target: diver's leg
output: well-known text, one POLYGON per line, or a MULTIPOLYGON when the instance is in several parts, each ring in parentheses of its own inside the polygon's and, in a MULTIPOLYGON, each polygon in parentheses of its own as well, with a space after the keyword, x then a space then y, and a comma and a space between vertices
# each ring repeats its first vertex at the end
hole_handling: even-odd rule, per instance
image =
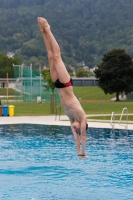
POLYGON ((59 82, 65 83, 69 82, 70 78, 70 76, 67 71, 65 66, 62 60, 59 46, 50 29, 50 27, 46 19, 42 18, 39 18, 39 19, 41 26, 42 27, 43 27, 49 38, 52 50, 54 62, 54 67, 56 68, 58 79, 61 81, 59 82))
POLYGON ((54 82, 58 79, 57 73, 54 65, 54 62, 52 49, 49 37, 45 30, 41 25, 39 18, 38 17, 38 21, 41 32, 43 37, 47 52, 48 56, 48 58, 50 66, 50 72, 53 83, 54 82))

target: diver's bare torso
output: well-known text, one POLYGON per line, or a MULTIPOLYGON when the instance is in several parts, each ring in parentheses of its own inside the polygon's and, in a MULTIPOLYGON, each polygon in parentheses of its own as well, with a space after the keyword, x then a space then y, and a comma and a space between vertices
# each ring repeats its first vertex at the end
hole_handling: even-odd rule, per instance
POLYGON ((63 88, 58 89, 58 91, 59 93, 62 106, 65 112, 69 118, 71 122, 75 120, 81 123, 86 117, 85 113, 80 104, 80 103, 76 97, 73 93, 73 87, 69 86, 71 87, 66 87, 62 89, 63 88))

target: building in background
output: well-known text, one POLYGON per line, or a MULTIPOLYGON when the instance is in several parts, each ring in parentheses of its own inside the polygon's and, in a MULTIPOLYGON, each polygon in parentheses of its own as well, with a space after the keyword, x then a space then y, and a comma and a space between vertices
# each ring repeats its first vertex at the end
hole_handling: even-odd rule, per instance
POLYGON ((14 57, 15 53, 13 52, 7 52, 7 57, 10 58, 14 57))

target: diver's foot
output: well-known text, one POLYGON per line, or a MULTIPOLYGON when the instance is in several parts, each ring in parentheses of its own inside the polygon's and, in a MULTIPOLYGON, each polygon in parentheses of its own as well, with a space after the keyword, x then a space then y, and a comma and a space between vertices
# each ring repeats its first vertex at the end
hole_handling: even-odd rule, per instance
POLYGON ((45 30, 45 32, 50 29, 50 25, 48 23, 46 19, 39 17, 38 18, 38 22, 41 32, 44 32, 45 30))

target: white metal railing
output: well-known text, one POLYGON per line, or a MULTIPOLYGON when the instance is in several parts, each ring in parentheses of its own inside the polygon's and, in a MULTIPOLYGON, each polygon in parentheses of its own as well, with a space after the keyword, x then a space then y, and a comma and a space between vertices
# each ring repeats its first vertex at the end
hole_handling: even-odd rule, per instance
POLYGON ((57 118, 57 116, 59 113, 59 122, 60 120, 61 108, 61 106, 57 106, 56 109, 55 122, 57 118))
POLYGON ((119 123, 120 126, 124 126, 126 130, 127 128, 128 130, 128 110, 125 106, 125 108, 123 108, 120 118, 119 123), (125 124, 121 124, 121 120, 124 112, 126 109, 126 126, 125 124))
POLYGON ((115 122, 114 124, 115 120, 115 114, 116 113, 112 112, 110 123, 110 124, 112 127, 113 130, 115 127, 115 122))

